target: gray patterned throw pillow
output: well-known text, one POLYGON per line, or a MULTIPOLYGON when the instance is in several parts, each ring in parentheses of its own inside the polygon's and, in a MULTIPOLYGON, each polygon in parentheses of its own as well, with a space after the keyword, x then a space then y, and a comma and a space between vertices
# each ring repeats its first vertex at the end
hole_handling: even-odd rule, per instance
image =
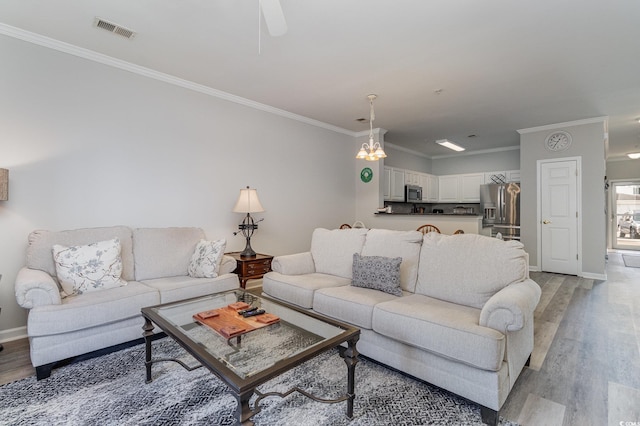
POLYGON ((354 252, 352 274, 353 272, 352 285, 354 286, 373 289, 385 292, 393 295, 402 296, 402 291, 400 287, 400 266, 402 261, 401 257, 392 258, 380 256, 361 256, 354 252))

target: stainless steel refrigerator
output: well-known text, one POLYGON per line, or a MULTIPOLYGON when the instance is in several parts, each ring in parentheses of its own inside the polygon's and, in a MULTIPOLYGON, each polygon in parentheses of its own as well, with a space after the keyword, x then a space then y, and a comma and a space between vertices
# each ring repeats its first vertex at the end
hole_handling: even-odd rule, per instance
POLYGON ((495 237, 499 234, 505 240, 520 240, 520 183, 505 183, 503 184, 489 184, 481 185, 480 190, 480 195, 481 207, 483 210, 483 227, 492 227, 491 231, 491 235, 495 237))

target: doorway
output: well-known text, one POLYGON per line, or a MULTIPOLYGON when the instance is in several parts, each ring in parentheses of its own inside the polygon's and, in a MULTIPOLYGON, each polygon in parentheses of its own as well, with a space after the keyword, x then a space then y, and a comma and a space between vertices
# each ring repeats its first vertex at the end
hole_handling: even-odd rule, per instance
POLYGON ((580 158, 547 160, 538 160, 539 187, 538 196, 539 215, 538 219, 540 249, 539 253, 540 265, 542 271, 574 275, 578 275, 580 262, 579 243, 579 200, 580 188, 578 174, 580 158))
POLYGON ((640 251, 640 180, 632 180, 621 182, 612 182, 611 189, 611 215, 612 245, 613 249, 636 250, 640 251))

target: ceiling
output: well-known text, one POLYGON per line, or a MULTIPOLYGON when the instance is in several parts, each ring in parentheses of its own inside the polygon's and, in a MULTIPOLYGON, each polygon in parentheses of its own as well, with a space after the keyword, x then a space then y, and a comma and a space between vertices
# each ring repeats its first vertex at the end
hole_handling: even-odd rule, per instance
POLYGON ((367 94, 377 93, 375 126, 389 130, 384 140, 431 157, 454 153, 433 142, 444 137, 465 147, 468 152, 518 146, 520 129, 604 116, 609 116, 609 158, 615 158, 640 149, 640 2, 620 0, 455 0, 280 0, 288 26, 286 35, 271 38, 263 21, 259 32, 258 0, 22 0, 0 2, 0 22, 309 118, 354 132, 366 131, 369 110, 367 94), (137 36, 129 40, 93 26, 95 16, 135 31, 137 36))

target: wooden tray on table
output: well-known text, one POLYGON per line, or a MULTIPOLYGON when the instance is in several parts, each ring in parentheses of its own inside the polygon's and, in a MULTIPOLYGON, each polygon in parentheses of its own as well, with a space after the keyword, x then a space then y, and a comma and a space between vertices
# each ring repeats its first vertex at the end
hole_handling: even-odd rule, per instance
POLYGON ((222 308, 201 312, 192 316, 195 320, 211 328, 226 339, 236 337, 278 322, 281 319, 275 315, 267 313, 246 318, 237 312, 243 309, 249 308, 249 305, 243 302, 238 302, 222 308))

